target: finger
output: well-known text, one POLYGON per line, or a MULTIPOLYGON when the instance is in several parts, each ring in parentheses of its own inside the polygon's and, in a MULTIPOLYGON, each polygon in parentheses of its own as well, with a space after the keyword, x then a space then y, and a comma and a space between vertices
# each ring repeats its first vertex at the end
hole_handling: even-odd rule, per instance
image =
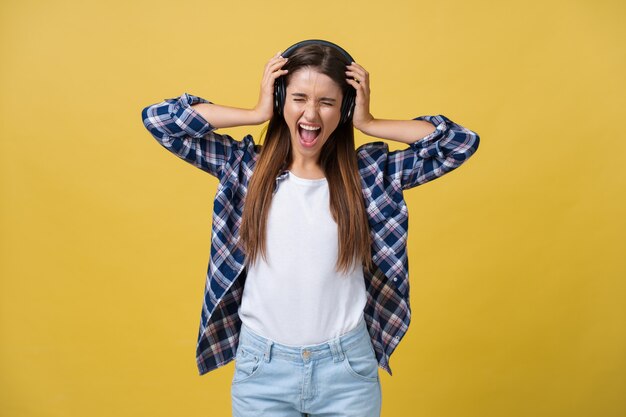
POLYGON ((354 78, 364 79, 365 77, 363 73, 355 71, 346 71, 345 73, 350 75, 354 78))
POLYGON ((360 79, 360 80, 364 80, 367 79, 367 73, 364 71, 358 69, 352 68, 348 71, 345 72, 348 73, 358 76, 356 77, 360 79))
POLYGON ((280 57, 275 61, 271 62, 269 66, 272 67, 279 67, 283 65, 287 62, 288 58, 284 58, 280 57))
POLYGON ((358 84, 361 84, 361 81, 358 76, 354 76, 350 78, 347 78, 352 81, 354 81, 358 84))
POLYGON ((265 73, 270 73, 281 67, 287 62, 288 58, 278 58, 278 60, 271 62, 273 61, 268 62, 268 63, 265 68, 265 73))
POLYGON ((354 62, 350 65, 354 65, 353 66, 362 70, 367 73, 367 72, 364 67, 363 67, 359 64, 355 62, 354 62))
POLYGON ((268 75, 273 76, 271 77, 279 76, 287 72, 289 70, 283 69, 281 67, 282 65, 278 66, 275 66, 271 67, 267 74, 268 75), (279 75, 274 75, 277 74, 279 75))
POLYGON ((351 68, 357 69, 364 70, 364 68, 362 66, 355 62, 352 62, 352 63, 347 66, 349 67, 353 67, 351 68))
POLYGON ((288 73, 288 70, 279 70, 274 72, 270 75, 275 79, 279 77, 288 73))
POLYGON ((281 70, 282 71, 287 71, 280 68, 287 62, 288 58, 274 57, 277 59, 273 59, 267 63, 264 70, 263 79, 265 80, 269 78, 277 71, 282 74, 281 70))
POLYGON ((369 72, 364 69, 363 67, 358 64, 354 63, 354 65, 350 65, 349 68, 352 70, 357 72, 361 74, 362 78, 368 78, 369 76, 369 72))
POLYGON ((369 82, 368 79, 363 76, 350 71, 346 71, 346 75, 347 74, 351 75, 353 80, 355 80, 358 84, 363 85, 368 83, 369 82))
POLYGON ((266 68, 270 66, 274 63, 279 62, 284 60, 285 61, 288 59, 286 58, 281 57, 283 56, 276 55, 270 59, 266 64, 266 68))
POLYGON ((361 90, 362 85, 358 82, 352 79, 348 79, 347 77, 346 81, 356 89, 358 90, 356 91, 361 90))
POLYGON ((286 74, 288 71, 287 69, 283 69, 278 66, 274 65, 266 74, 266 75, 272 81, 282 75, 286 74))

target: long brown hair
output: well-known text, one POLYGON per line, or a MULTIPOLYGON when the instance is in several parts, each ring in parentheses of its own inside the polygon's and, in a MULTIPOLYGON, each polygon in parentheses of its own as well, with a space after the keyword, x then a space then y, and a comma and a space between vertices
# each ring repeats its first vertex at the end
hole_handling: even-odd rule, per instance
MULTIPOLYGON (((352 119, 344 123, 340 123, 322 147, 320 157, 320 165, 327 179, 330 193, 330 212, 338 227, 338 257, 336 265, 336 272, 348 273, 358 261, 370 270, 372 266, 369 226, 363 198, 355 148, 352 119)), ((292 155, 290 131, 283 117, 275 112, 269 122, 264 142, 249 184, 243 212, 240 235, 246 257, 245 265, 254 264, 259 254, 266 260, 266 225, 277 177, 281 171, 292 164, 292 155)), ((315 44, 297 48, 281 68, 289 70, 285 85, 289 84, 290 76, 300 68, 309 67, 330 77, 339 85, 345 95, 348 88, 354 88, 345 81, 345 66, 350 64, 340 53, 330 46, 315 44)))

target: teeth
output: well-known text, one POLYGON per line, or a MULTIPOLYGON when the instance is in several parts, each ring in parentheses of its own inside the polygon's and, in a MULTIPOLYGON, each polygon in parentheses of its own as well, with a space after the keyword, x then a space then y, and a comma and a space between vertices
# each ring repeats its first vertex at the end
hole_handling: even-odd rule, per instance
POLYGON ((300 124, 299 126, 304 129, 306 130, 310 130, 313 131, 321 129, 320 127, 313 127, 300 124))

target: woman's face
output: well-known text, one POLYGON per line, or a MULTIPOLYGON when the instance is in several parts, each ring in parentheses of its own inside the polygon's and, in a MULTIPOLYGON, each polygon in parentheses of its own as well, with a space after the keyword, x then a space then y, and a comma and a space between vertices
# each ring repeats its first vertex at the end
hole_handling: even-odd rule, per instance
POLYGON ((293 156, 293 160, 312 160, 318 162, 322 147, 328 138, 338 125, 341 117, 341 106, 343 95, 340 87, 329 77, 312 68, 304 67, 292 73, 287 86, 285 102, 283 113, 286 122, 290 130, 293 156), (301 125, 317 130, 305 130, 301 125))

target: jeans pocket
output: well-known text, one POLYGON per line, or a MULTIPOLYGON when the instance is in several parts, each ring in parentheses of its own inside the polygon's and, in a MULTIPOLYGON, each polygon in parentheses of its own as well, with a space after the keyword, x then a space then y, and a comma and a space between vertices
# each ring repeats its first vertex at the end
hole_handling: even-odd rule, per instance
POLYGON ((237 352, 235 360, 235 369, 232 384, 236 384, 245 381, 258 374, 265 361, 263 359, 261 354, 244 346, 240 346, 237 352))
POLYGON ((351 375, 361 380, 372 382, 378 381, 379 376, 378 371, 378 361, 369 340, 365 339, 362 343, 357 344, 344 351, 344 360, 343 362, 346 369, 351 375))

